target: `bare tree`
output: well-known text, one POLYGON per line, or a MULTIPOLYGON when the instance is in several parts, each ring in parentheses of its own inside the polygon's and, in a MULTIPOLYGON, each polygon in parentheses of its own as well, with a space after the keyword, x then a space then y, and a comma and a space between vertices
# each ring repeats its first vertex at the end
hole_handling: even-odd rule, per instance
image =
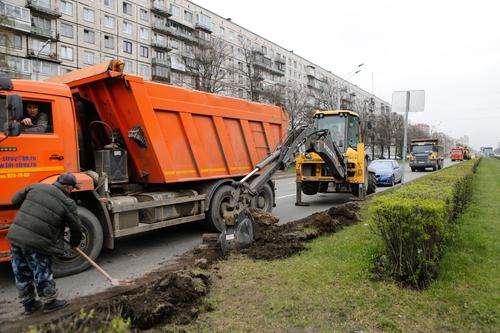
POLYGON ((229 48, 227 43, 223 40, 219 38, 213 38, 209 41, 201 41, 193 52, 193 60, 188 67, 191 74, 194 76, 196 89, 212 93, 219 93, 224 90, 224 81, 227 73, 223 66, 229 55, 229 48))
POLYGON ((264 86, 264 74, 262 68, 258 67, 258 62, 264 59, 262 52, 252 48, 251 42, 247 40, 248 41, 241 41, 241 51, 243 59, 240 60, 235 68, 236 72, 243 77, 243 82, 238 82, 240 86, 247 94, 250 100, 255 101, 262 101, 264 91, 267 87, 264 86))
POLYGON ((319 108, 325 110, 334 110, 340 108, 338 103, 340 90, 338 84, 333 81, 334 80, 327 80, 323 85, 317 94, 315 94, 317 99, 319 103, 319 108))
POLYGON ((310 107, 310 102, 309 104, 310 96, 306 92, 296 85, 291 85, 286 87, 285 94, 284 108, 289 115, 289 128, 293 130, 294 129, 300 126, 308 124, 314 112, 314 109, 310 107))

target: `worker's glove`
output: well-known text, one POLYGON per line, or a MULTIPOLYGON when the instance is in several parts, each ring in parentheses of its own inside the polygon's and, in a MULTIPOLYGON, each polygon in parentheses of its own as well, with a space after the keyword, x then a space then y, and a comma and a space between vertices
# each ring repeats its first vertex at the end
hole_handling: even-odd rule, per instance
POLYGON ((81 233, 75 234, 77 233, 72 233, 70 237, 70 243, 71 247, 78 247, 80 244, 82 239, 82 235, 81 233))

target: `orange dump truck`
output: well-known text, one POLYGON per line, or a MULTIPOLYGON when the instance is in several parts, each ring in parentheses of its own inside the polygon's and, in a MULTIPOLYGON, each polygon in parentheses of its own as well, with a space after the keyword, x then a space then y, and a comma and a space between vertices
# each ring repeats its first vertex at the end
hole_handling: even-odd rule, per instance
MULTIPOLYGON (((93 258, 98 256, 102 248, 113 248, 115 239, 177 224, 200 220, 219 230, 224 226, 222 218, 231 189, 228 184, 246 175, 278 145, 287 132, 288 117, 282 108, 146 81, 136 76, 123 74, 121 62, 112 61, 49 79, 47 83, 0 78, 0 122, 8 124, 0 138, 0 261, 9 261, 9 245, 5 238, 16 212, 10 200, 17 191, 34 182, 53 183, 60 173, 74 172, 82 188, 71 194, 78 204, 84 235, 80 248, 93 258), (37 103, 40 111, 47 114, 49 121, 46 131, 42 133, 16 133, 16 122, 27 102, 37 103)), ((54 259, 54 271, 60 276, 78 272, 87 268, 87 263, 68 248, 65 256, 54 259)), ((274 186, 270 181, 255 199, 254 206, 270 211, 274 205, 274 186)))
POLYGON ((454 147, 456 148, 452 148, 450 154, 451 161, 463 161, 464 159, 464 149, 461 147, 454 147))

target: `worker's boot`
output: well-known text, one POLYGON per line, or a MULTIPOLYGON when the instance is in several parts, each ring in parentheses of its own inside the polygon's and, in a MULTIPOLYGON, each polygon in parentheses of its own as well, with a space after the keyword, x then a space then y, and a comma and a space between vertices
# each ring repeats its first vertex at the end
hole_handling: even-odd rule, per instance
POLYGON ((38 300, 34 300, 26 304, 24 304, 24 310, 25 308, 24 314, 26 315, 30 315, 39 310, 42 308, 42 302, 38 300))
POLYGON ((44 304, 44 306, 43 313, 48 313, 62 308, 66 306, 68 304, 66 300, 61 300, 56 299, 44 304))

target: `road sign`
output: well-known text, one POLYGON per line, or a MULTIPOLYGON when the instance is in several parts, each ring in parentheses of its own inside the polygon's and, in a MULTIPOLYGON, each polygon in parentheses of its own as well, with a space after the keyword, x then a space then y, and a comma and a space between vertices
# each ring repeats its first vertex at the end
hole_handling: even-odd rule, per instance
POLYGON ((408 112, 423 112, 425 103, 425 90, 414 90, 410 91, 394 91, 392 95, 392 112, 406 112, 408 106, 408 112))
MULTIPOLYGON (((392 99, 392 112, 405 112, 405 119, 403 151, 403 163, 406 163, 407 143, 407 137, 408 115, 409 112, 423 112, 425 103, 425 90, 414 90, 410 91, 397 91, 393 92, 392 99)), ((401 183, 404 183, 404 171, 403 171, 401 183)))

